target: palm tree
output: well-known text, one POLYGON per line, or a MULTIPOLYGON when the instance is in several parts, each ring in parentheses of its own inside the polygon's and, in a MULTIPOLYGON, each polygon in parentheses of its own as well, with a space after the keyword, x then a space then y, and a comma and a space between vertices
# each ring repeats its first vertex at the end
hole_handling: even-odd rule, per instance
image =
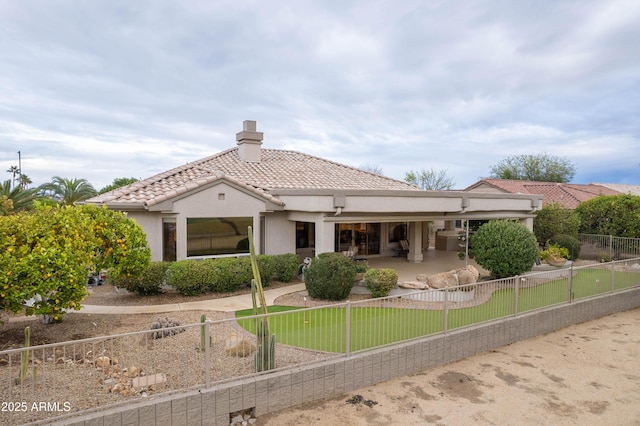
POLYGON ((23 174, 21 174, 20 177, 20 186, 24 189, 25 189, 29 186, 28 185, 33 183, 33 182, 27 175, 23 174))
POLYGON ((11 180, 5 180, 0 186, 0 199, 4 208, 2 208, 3 211, 9 213, 15 212, 23 210, 27 210, 31 208, 35 199, 37 199, 36 190, 34 189, 25 189, 20 186, 11 187, 11 180))
POLYGON ((16 175, 20 174, 20 170, 17 166, 13 165, 6 171, 12 174, 12 180, 11 178, 12 186, 13 187, 14 187, 17 180, 16 175))
POLYGON ((71 205, 77 202, 82 201, 97 195, 97 192, 91 184, 85 179, 79 179, 75 178, 71 179, 63 178, 58 176, 54 176, 51 182, 41 185, 39 189, 43 195, 49 196, 63 204, 71 205))

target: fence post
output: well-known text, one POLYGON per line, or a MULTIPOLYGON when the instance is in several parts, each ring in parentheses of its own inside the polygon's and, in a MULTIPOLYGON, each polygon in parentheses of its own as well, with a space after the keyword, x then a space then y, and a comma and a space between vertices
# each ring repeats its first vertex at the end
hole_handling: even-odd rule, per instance
POLYGON ((613 254, 613 236, 611 235, 609 235, 609 257, 612 261, 614 259, 613 254))
POLYGON ((614 270, 615 261, 612 261, 611 264, 611 269, 610 274, 611 274, 610 278, 611 284, 611 292, 614 292, 615 290, 615 268, 614 270))
POLYGON ((572 303, 573 299, 573 287, 572 289, 573 283, 573 279, 572 281, 573 275, 573 260, 570 266, 568 281, 568 303, 572 303))
POLYGON ((351 333, 350 327, 351 323, 351 316, 350 301, 347 301, 346 304, 345 327, 346 325, 345 336, 345 354, 348 355, 350 354, 350 343, 351 337, 350 339, 351 333))
POLYGON ((211 388, 211 345, 209 344, 210 336, 210 326, 211 320, 207 319, 204 324, 205 334, 205 349, 204 353, 205 359, 204 363, 205 371, 205 382, 206 388, 211 388))
POLYGON ((447 333, 448 327, 448 287, 445 286, 444 290, 443 311, 443 333, 447 333))
POLYGON ((514 312, 514 316, 518 316, 519 310, 518 311, 519 299, 519 290, 521 277, 516 275, 515 280, 514 303, 514 308, 513 306, 514 312))

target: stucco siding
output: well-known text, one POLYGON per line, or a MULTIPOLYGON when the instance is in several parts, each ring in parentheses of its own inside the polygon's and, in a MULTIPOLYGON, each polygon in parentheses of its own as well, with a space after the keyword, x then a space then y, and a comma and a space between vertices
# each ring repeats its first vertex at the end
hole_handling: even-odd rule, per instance
POLYGON ((296 247, 295 240, 296 236, 295 221, 291 221, 287 219, 286 213, 281 212, 267 214, 265 217, 265 254, 277 254, 296 253, 296 247))

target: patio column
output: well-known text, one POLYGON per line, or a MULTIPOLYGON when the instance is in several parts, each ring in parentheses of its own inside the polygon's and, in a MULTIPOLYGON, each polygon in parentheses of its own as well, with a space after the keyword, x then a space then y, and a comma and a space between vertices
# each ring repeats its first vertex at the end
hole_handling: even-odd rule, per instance
POLYGON ((316 231, 315 238, 315 247, 316 255, 327 252, 334 252, 335 248, 334 239, 335 241, 335 224, 332 222, 325 222, 320 220, 315 222, 316 231))
POLYGON ((409 243, 409 252, 407 256, 407 261, 415 263, 420 263, 423 261, 422 244, 422 230, 423 222, 410 222, 408 231, 409 243))
POLYGON ((530 231, 533 231, 533 218, 523 218, 525 219, 520 219, 519 222, 526 226, 530 231))

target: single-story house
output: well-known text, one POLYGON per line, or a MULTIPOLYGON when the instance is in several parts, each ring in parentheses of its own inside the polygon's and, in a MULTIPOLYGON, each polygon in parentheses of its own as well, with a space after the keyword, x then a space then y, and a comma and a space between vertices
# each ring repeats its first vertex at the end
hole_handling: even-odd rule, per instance
POLYGON ((514 194, 539 194, 543 196, 543 203, 547 205, 555 202, 564 207, 570 209, 575 209, 580 203, 591 199, 601 195, 618 195, 622 193, 606 184, 580 184, 549 182, 519 180, 497 179, 483 179, 475 183, 464 189, 464 191, 473 192, 514 194))
POLYGON ((245 121, 241 132, 236 135, 236 147, 173 169, 90 199, 88 203, 103 204, 112 209, 127 212, 146 232, 153 260, 174 260, 243 254, 248 252, 247 228, 252 225, 257 252, 265 254, 297 253, 302 257, 328 252, 344 252, 356 248, 359 256, 390 256, 399 252, 401 242, 409 245, 407 260, 421 263, 428 221, 445 221, 446 227, 440 238, 457 239, 455 220, 506 218, 515 218, 532 229, 534 212, 541 207, 541 196, 528 194, 484 193, 467 191, 424 191, 413 185, 300 152, 262 148, 263 132, 256 132, 256 121, 245 121))

